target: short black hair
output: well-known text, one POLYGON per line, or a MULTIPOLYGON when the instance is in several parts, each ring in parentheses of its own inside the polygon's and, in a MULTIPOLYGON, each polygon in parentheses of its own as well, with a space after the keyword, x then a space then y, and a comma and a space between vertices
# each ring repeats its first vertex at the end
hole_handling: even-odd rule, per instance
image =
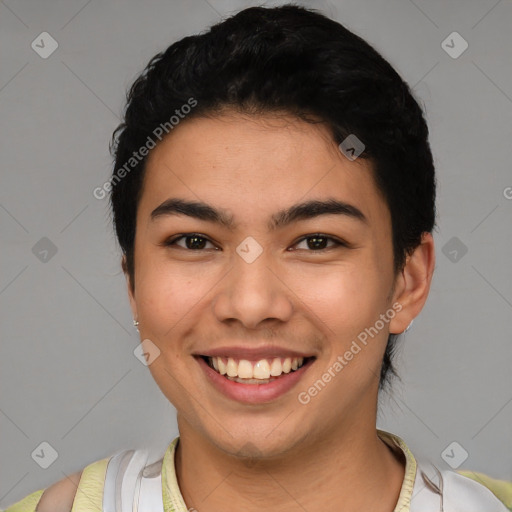
MULTIPOLYGON (((115 162, 110 185, 110 199, 116 233, 123 255, 123 268, 134 287, 134 246, 137 208, 142 192, 146 157, 133 158, 135 153, 165 132, 169 134, 179 118, 214 117, 227 109, 250 115, 273 113, 287 113, 309 122, 324 122, 337 145, 353 134, 366 146, 359 158, 367 158, 371 162, 375 181, 389 208, 391 216, 395 272, 402 270, 408 255, 420 244, 423 232, 432 232, 435 224, 435 174, 427 127, 423 112, 408 86, 391 66, 372 46, 339 23, 314 10, 291 4, 276 7, 253 7, 242 10, 198 35, 184 37, 153 57, 129 89, 123 122, 117 127, 112 136, 111 149, 115 162)), ((398 376, 392 362, 397 335, 390 334, 388 340, 380 375, 379 389, 383 389, 393 375, 398 376)))

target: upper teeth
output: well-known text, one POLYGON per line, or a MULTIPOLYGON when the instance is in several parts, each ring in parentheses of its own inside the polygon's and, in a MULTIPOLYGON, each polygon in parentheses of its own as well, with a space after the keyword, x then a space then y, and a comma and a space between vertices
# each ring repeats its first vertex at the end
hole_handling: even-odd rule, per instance
POLYGON ((211 364, 221 375, 227 375, 230 377, 237 377, 247 379, 268 379, 272 376, 276 377, 284 373, 288 373, 292 370, 296 370, 303 365, 304 357, 298 357, 292 358, 288 357, 284 358, 275 358, 270 361, 266 359, 262 359, 254 363, 244 359, 236 360, 232 358, 212 357, 207 358, 211 364))

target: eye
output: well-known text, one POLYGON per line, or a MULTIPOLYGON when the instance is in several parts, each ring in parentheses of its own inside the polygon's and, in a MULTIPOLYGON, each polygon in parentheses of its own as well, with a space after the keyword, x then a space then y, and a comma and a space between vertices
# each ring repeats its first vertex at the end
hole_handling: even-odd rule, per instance
POLYGON ((218 249, 205 237, 200 234, 196 233, 187 233, 170 239, 166 241, 163 245, 170 247, 177 245, 182 248, 191 250, 196 251, 204 249, 206 244, 210 243, 214 249, 218 249), (184 240, 184 245, 177 244, 177 242, 183 240, 184 240))
POLYGON ((318 252, 323 250, 327 250, 336 247, 340 246, 349 247, 346 243, 329 236, 319 233, 314 234, 301 238, 295 245, 306 242, 306 247, 313 250, 311 252, 318 252), (334 245, 326 247, 326 243, 329 241, 333 242, 334 245))
MULTIPOLYGON (((177 246, 192 251, 200 251, 206 249, 210 249, 205 244, 210 244, 215 251, 219 249, 206 237, 198 233, 185 233, 171 238, 163 243, 164 246, 169 247, 177 246)), ((316 233, 304 237, 294 244, 294 247, 306 242, 306 247, 301 248, 297 247, 301 250, 310 250, 307 252, 318 252, 338 247, 349 247, 348 243, 320 233, 316 233), (330 246, 326 245, 328 242, 332 242, 330 246)))

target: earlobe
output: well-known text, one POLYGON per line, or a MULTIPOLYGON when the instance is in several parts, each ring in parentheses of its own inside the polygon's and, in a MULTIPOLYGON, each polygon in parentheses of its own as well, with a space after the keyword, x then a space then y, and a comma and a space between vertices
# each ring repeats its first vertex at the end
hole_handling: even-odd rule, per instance
POLYGON ((416 247, 412 254, 407 257, 406 263, 401 273, 397 278, 395 289, 394 302, 400 303, 401 307, 399 313, 390 321, 390 333, 399 334, 405 331, 424 306, 428 296, 435 264, 435 253, 433 237, 430 233, 423 233, 420 245, 416 247))

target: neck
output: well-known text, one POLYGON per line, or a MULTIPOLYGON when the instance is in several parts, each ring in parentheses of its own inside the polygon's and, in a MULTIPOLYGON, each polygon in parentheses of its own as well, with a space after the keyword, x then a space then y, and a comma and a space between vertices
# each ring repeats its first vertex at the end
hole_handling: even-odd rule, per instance
POLYGON ((300 447, 278 458, 249 461, 228 455, 190 428, 180 429, 180 440, 176 453, 176 472, 180 488, 187 507, 200 511, 217 512, 229 509, 253 512, 270 509, 274 512, 284 512, 300 510, 358 512, 362 510, 371 510, 375 512, 392 512, 398 500, 405 471, 403 458, 392 453, 389 447, 379 438, 375 427, 363 430, 356 423, 349 429, 324 432, 314 439, 309 437, 300 442, 300 447))

